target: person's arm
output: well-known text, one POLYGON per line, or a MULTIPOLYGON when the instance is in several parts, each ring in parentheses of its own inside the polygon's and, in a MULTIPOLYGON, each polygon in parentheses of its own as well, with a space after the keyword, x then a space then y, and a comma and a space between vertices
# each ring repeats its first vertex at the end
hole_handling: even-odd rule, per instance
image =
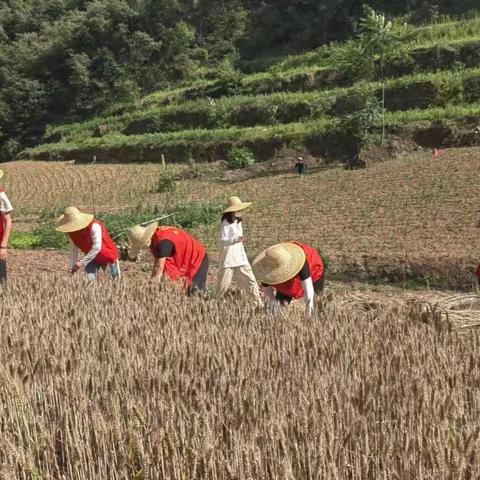
POLYGON ((235 230, 232 226, 234 224, 228 224, 227 222, 223 222, 221 226, 219 237, 219 241, 220 245, 224 247, 234 245, 232 244, 238 243, 242 241, 242 236, 236 235, 235 230))
POLYGON ((74 269, 75 271, 78 270, 74 268, 78 260, 79 249, 78 248, 73 242, 69 236, 70 250, 70 270, 73 274, 74 273, 74 269))
POLYGON ((306 312, 308 316, 312 315, 314 311, 314 289, 313 282, 311 277, 306 278, 308 279, 302 280, 302 285, 304 292, 304 296, 306 303, 306 312))
POLYGON ((6 260, 8 253, 8 244, 10 236, 12 229, 12 218, 11 214, 13 210, 13 208, 5 192, 0 192, 0 210, 3 215, 4 228, 3 237, 0 246, 0 260, 6 260))
POLYGON ((155 259, 152 272, 152 278, 160 280, 162 278, 167 258, 173 256, 175 252, 175 246, 173 242, 169 240, 161 240, 157 247, 155 259))
POLYGON ((265 294, 265 296, 270 302, 275 303, 276 301, 276 299, 274 291, 272 286, 267 286, 263 285, 263 289, 265 294))
POLYGON ((314 291, 313 282, 309 265, 306 259, 304 264, 298 275, 301 281, 304 292, 304 296, 306 303, 306 312, 309 317, 313 314, 314 306, 314 291))
POLYGON ((277 300, 275 294, 274 288, 269 285, 262 284, 263 292, 264 290, 265 298, 264 305, 269 313, 275 316, 281 315, 283 309, 281 305, 277 300))
POLYGON ((164 270, 166 260, 165 256, 164 258, 155 258, 155 259, 152 272, 152 278, 160 280, 162 278, 164 270))

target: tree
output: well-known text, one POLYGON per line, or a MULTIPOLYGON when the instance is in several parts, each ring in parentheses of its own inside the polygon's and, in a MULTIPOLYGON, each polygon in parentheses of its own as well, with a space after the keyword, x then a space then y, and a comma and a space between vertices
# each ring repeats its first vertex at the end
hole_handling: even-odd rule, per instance
POLYGON ((366 16, 360 20, 360 29, 359 40, 363 48, 363 52, 366 60, 370 62, 372 71, 379 72, 382 85, 382 97, 381 101, 382 111, 382 144, 384 143, 385 137, 385 78, 387 62, 404 58, 409 55, 409 47, 413 39, 413 30, 405 23, 396 23, 387 20, 385 15, 377 12, 370 7, 365 7, 366 12, 366 16))
POLYGON ((367 80, 379 79, 382 87, 381 103, 382 115, 382 145, 385 139, 385 93, 387 69, 389 64, 409 56, 410 47, 413 40, 413 29, 405 23, 389 21, 384 14, 377 12, 370 7, 365 6, 365 16, 360 19, 356 39, 336 47, 334 54, 335 61, 338 69, 345 77, 353 79, 363 78, 367 80))

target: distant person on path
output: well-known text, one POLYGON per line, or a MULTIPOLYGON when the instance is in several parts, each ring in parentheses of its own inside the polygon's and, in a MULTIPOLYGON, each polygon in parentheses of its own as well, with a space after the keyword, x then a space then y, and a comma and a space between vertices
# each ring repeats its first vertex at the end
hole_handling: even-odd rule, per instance
POLYGON ((70 271, 73 275, 82 268, 85 268, 86 276, 88 280, 96 280, 99 269, 108 270, 112 278, 116 279, 120 278, 119 256, 117 248, 109 234, 104 224, 100 221, 95 219, 94 215, 80 212, 76 207, 67 207, 56 223, 56 231, 69 234, 70 244, 70 271), (83 258, 79 260, 78 257, 80 251, 84 253, 83 258))
MULTIPOLYGON (((12 217, 11 215, 13 208, 8 197, 2 187, 0 185, 0 284, 6 283, 7 277, 7 267, 8 245, 9 240, 12 229, 12 217)), ((3 170, 0 170, 0 179, 2 179, 4 175, 3 170)))
POLYGON ((288 306, 292 299, 305 298, 307 315, 312 315, 314 311, 314 294, 322 292, 324 284, 324 264, 317 250, 303 243, 290 241, 271 246, 259 255, 252 264, 256 278, 263 284, 266 298, 283 306, 288 306))
POLYGON ((260 291, 244 248, 244 238, 241 213, 251 205, 251 202, 242 202, 238 196, 231 196, 221 218, 219 238, 220 249, 218 278, 217 285, 217 292, 218 298, 223 297, 230 286, 233 278, 235 279, 240 287, 250 295, 258 306, 262 306, 263 302, 260 296, 260 291))
POLYGON ((128 235, 131 243, 130 258, 136 258, 143 249, 149 248, 154 258, 154 263, 152 273, 152 278, 161 279, 164 272, 171 281, 183 281, 188 293, 206 292, 207 286, 207 281, 209 261, 205 248, 199 241, 180 228, 169 226, 159 226, 157 221, 145 227, 138 225, 129 230, 128 235))
POLYGON ((302 157, 298 157, 298 158, 295 164, 295 169, 297 173, 301 176, 303 176, 306 172, 306 165, 302 157))

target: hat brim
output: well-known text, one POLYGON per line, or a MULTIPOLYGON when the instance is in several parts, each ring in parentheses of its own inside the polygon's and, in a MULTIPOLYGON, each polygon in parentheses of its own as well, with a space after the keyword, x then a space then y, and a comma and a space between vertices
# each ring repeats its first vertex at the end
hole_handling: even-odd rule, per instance
POLYGON ((224 213, 228 213, 242 211, 246 209, 253 204, 251 203, 253 202, 240 202, 242 203, 232 206, 228 207, 222 212, 224 213))
POLYGON ((291 242, 284 242, 280 244, 290 253, 291 258, 287 265, 282 265, 274 269, 266 263, 265 258, 266 249, 253 261, 252 266, 256 279, 260 282, 269 285, 277 285, 286 282, 296 276, 300 271, 305 263, 306 257, 305 253, 301 247, 291 242))
POLYGON ((158 222, 153 222, 145 227, 145 229, 141 237, 133 237, 129 234, 130 243, 130 247, 129 254, 130 258, 136 258, 141 252, 143 250, 149 247, 152 237, 158 227, 158 222))
POLYGON ((55 230, 62 233, 70 233, 82 230, 88 226, 92 222, 94 218, 93 214, 80 213, 79 217, 73 221, 62 223, 64 220, 64 215, 60 216, 56 224, 55 230))

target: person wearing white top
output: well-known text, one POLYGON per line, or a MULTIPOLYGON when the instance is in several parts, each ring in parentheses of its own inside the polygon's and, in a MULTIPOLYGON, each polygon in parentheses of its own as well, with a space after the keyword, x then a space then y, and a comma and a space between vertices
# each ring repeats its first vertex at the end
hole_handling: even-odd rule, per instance
POLYGON ((251 205, 251 202, 242 202, 237 196, 230 197, 227 208, 223 212, 219 236, 220 253, 219 258, 219 267, 217 287, 218 298, 223 297, 230 286, 233 279, 235 279, 241 289, 245 290, 254 300, 259 307, 263 305, 258 284, 253 273, 252 269, 244 248, 244 238, 242 222, 240 213, 251 205))

